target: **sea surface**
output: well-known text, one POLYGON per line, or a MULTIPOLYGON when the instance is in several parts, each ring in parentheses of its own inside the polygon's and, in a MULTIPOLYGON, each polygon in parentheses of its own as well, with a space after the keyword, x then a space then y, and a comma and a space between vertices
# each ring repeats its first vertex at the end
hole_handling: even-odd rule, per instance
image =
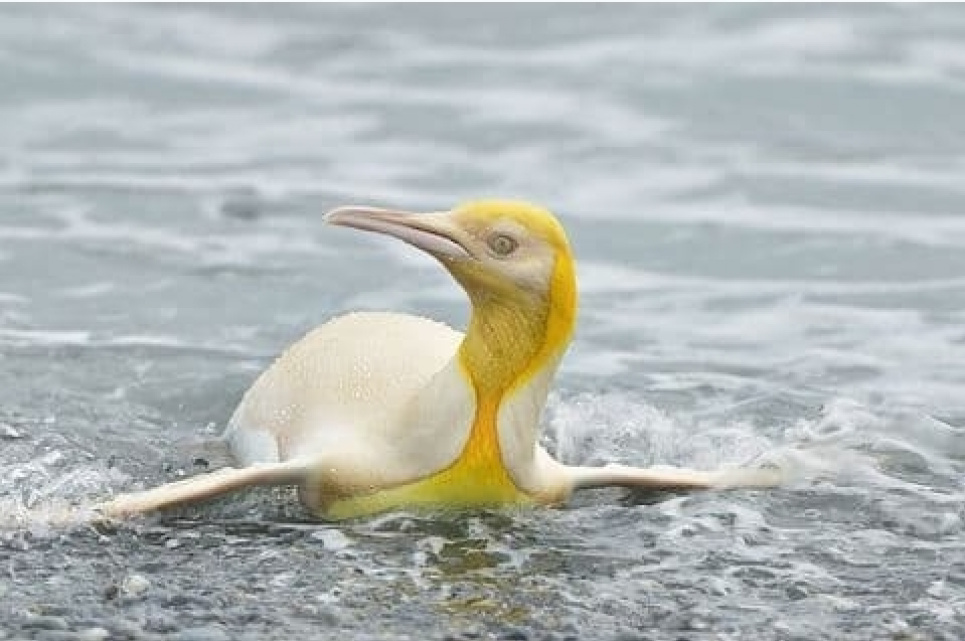
POLYGON ((965 8, 910 5, 859 6, 371 5, 323 6, 8 5, 0 8, 0 639, 184 641, 354 639, 959 641, 965 630, 965 8), (564 509, 451 513, 394 513, 335 525, 313 521, 288 491, 257 491, 209 505, 104 526, 61 518, 67 508, 202 472, 225 463, 213 444, 244 390, 284 347, 332 315, 361 308, 421 313, 461 327, 468 313, 464 295, 432 260, 397 242, 323 225, 323 212, 348 202, 436 210, 479 195, 524 198, 551 207, 566 225, 576 252, 582 298, 579 325, 544 417, 546 445, 566 462, 690 466, 781 464, 794 477, 784 489, 651 497, 610 490, 585 493, 564 509))

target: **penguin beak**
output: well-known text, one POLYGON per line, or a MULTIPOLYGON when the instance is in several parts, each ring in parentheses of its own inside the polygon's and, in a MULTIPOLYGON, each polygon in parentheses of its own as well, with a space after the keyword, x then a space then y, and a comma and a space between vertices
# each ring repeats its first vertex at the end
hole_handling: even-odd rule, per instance
POLYGON ((465 243, 459 239, 464 235, 458 225, 453 222, 450 212, 439 212, 419 213, 360 206, 347 206, 334 209, 325 215, 325 221, 330 224, 379 233, 395 237, 440 259, 463 260, 472 258, 472 254, 466 249, 465 243))

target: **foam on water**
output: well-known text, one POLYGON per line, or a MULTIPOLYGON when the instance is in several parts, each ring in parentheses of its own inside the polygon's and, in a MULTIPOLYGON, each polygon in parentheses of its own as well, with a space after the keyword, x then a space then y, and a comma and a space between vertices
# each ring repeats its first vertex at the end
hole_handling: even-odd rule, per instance
POLYGON ((0 483, 0 535, 9 545, 27 535, 34 539, 61 536, 72 528, 92 524, 96 519, 93 503, 112 493, 112 488, 130 481, 128 476, 97 462, 79 465, 64 464, 64 453, 54 450, 24 462, 16 462, 4 466, 4 476, 0 483))

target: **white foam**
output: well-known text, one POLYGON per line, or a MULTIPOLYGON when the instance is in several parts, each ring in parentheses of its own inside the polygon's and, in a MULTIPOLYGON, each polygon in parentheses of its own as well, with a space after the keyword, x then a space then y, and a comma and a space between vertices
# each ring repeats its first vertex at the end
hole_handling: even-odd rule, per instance
POLYGON ((89 524, 98 518, 92 506, 112 494, 112 488, 123 486, 130 478, 116 470, 90 464, 71 467, 64 460, 62 453, 54 450, 28 461, 5 464, 5 473, 0 485, 0 535, 9 538, 18 532, 28 532, 35 537, 54 536, 66 529, 89 524))

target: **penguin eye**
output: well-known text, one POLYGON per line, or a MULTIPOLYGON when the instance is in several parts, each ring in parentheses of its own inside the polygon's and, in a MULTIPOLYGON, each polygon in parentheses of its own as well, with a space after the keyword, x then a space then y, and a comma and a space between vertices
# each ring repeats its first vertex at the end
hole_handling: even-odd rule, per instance
POLYGON ((490 249, 498 256, 505 257, 513 253, 518 248, 518 243, 515 239, 508 235, 503 233, 494 233, 489 238, 487 242, 490 249))

